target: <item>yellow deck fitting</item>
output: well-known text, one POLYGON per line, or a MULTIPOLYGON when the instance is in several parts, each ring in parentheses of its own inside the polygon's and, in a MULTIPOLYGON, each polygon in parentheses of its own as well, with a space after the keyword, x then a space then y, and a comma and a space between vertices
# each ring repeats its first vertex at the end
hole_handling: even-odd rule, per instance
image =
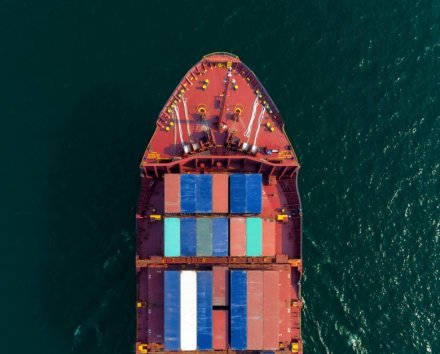
POLYGON ((207 85, 205 84, 203 84, 202 87, 203 90, 206 90, 207 89, 207 85))
POLYGON ((238 90, 238 85, 236 84, 233 86, 234 90, 238 90))
POLYGON ((288 221, 288 215, 286 214, 278 214, 277 217, 276 221, 277 219, 277 221, 281 221, 283 222, 288 221))
POLYGON ((298 342, 292 342, 291 345, 291 352, 294 353, 298 353, 299 349, 299 347, 298 342))
POLYGON ((275 128, 273 127, 271 127, 270 130, 272 132, 274 132, 275 128))
POLYGON ((169 124, 171 127, 174 126, 174 122, 170 122, 169 124))
POLYGON ((185 91, 184 89, 181 89, 180 92, 181 93, 183 94, 185 91))
POLYGON ((148 352, 147 346, 146 344, 142 344, 138 346, 138 349, 139 353, 143 354, 147 354, 148 352))
POLYGON ((170 131, 170 127, 168 125, 166 128, 165 126, 165 131, 168 131, 166 132, 170 131))
POLYGON ((155 214, 151 214, 150 216, 150 220, 154 221, 158 221, 162 220, 162 215, 155 214))
POLYGON ((231 68, 232 67, 232 63, 233 62, 229 61, 227 63, 227 68, 231 68))
POLYGON ((267 122, 266 125, 269 129, 271 127, 271 123, 269 122, 267 122))
POLYGON ((209 84, 209 79, 206 79, 204 80, 205 84, 209 84))

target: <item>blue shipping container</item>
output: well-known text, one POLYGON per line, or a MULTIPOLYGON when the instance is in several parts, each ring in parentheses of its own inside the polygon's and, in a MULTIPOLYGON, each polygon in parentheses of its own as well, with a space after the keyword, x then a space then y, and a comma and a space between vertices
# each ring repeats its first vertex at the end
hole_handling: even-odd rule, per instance
POLYGON ((202 174, 197 176, 196 183, 196 203, 195 208, 197 213, 212 213, 212 176, 209 174, 202 174))
POLYGON ((229 180, 229 188, 230 194, 229 192, 230 213, 235 214, 239 214, 246 213, 246 174, 231 174, 229 180))
POLYGON ((229 243, 228 230, 228 218, 212 218, 212 256, 228 256, 229 243))
POLYGON ((212 306, 213 308, 212 299, 212 271, 198 271, 197 274, 197 350, 212 350, 212 306))
POLYGON ((262 174, 246 174, 246 212, 254 214, 260 214, 262 210, 262 174))
POLYGON ((180 244, 181 256, 196 256, 196 218, 182 218, 180 221, 180 244))
POLYGON ((230 322, 231 326, 230 330, 231 336, 231 348, 234 350, 245 350, 247 346, 247 275, 245 270, 230 270, 230 322))
POLYGON ((164 275, 164 346, 165 350, 180 350, 180 271, 165 271, 164 275))
POLYGON ((197 176, 189 174, 182 174, 180 177, 180 185, 181 197, 180 201, 181 205, 181 213, 196 213, 196 182, 197 176))

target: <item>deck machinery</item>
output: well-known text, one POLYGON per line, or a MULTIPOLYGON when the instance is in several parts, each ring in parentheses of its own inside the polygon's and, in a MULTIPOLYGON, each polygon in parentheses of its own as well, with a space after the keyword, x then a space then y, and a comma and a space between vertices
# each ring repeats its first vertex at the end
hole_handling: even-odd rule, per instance
POLYGON ((164 353, 188 351, 210 353, 251 351, 285 353, 302 353, 301 328, 301 231, 302 209, 297 185, 299 164, 291 143, 284 130, 284 123, 276 106, 254 73, 234 55, 227 53, 213 53, 205 56, 185 74, 159 114, 157 126, 140 163, 141 187, 136 216, 137 226, 137 250, 136 261, 137 283, 137 332, 136 353, 164 353))

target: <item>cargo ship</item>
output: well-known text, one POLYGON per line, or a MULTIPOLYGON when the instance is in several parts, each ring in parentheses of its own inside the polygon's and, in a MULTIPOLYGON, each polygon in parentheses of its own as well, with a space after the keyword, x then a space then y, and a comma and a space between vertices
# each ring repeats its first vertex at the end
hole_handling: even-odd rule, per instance
POLYGON ((285 132, 283 120, 275 104, 255 74, 233 54, 220 52, 206 55, 186 73, 160 112, 155 130, 140 163, 141 189, 136 212, 137 240, 136 268, 137 280, 137 331, 136 350, 137 354, 184 352, 223 353, 245 352, 302 353, 301 326, 301 280, 302 268, 301 245, 302 210, 298 189, 298 173, 300 166, 291 143, 285 132))

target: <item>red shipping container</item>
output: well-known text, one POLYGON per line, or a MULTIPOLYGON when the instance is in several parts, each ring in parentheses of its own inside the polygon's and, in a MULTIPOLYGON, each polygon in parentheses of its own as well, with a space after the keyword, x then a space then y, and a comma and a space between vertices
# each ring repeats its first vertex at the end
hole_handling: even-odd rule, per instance
POLYGON ((291 320, 290 307, 292 286, 290 276, 290 268, 281 270, 279 273, 279 326, 280 341, 285 342, 290 342, 291 338, 290 330, 291 328, 291 320))
POLYGON ((228 293, 229 285, 228 287, 229 282, 228 277, 228 268, 220 266, 215 266, 212 268, 213 276, 213 306, 228 306, 228 293))
POLYGON ((246 219, 242 217, 231 217, 230 220, 230 256, 246 256, 246 219))
POLYGON ((229 176, 226 174, 212 174, 212 213, 228 213, 229 209, 229 176))
POLYGON ((262 244, 262 255, 265 256, 274 256, 275 254, 275 227, 276 223, 273 221, 268 220, 264 219, 262 225, 263 229, 262 244))
POLYGON ((148 268, 148 298, 147 302, 149 307, 153 307, 162 306, 163 308, 164 300, 164 274, 162 269, 152 268, 148 268))
POLYGON ((148 332, 147 334, 149 343, 155 343, 162 344, 164 335, 164 306, 160 307, 147 308, 148 314, 148 332))
POLYGON ((252 350, 258 350, 263 349, 263 306, 263 271, 248 271, 247 274, 247 349, 252 350))
POLYGON ((181 209, 180 202, 180 174, 164 174, 164 209, 165 213, 180 213, 181 209))
POLYGON ((228 310, 213 310, 213 350, 226 350, 229 342, 228 335, 228 310))
POLYGON ((275 350, 279 348, 279 275, 278 271, 264 271, 263 274, 263 349, 270 350, 275 350))

